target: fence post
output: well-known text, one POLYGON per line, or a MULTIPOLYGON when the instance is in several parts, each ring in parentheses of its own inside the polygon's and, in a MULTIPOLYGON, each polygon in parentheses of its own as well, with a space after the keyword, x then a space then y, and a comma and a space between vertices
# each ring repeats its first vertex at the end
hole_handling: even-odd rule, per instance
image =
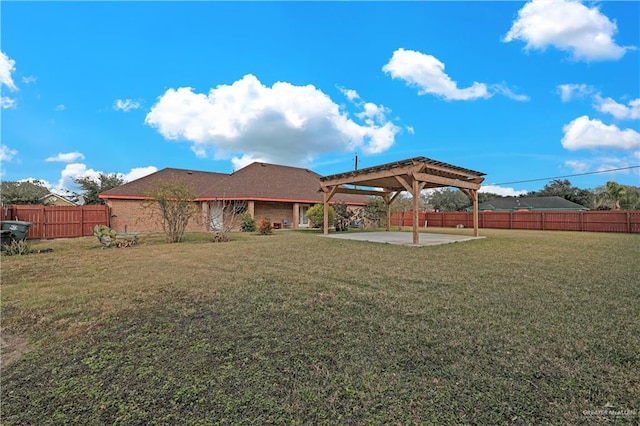
POLYGON ((581 211, 579 213, 580 216, 578 217, 580 218, 579 223, 579 229, 581 232, 584 231, 583 215, 584 213, 585 212, 581 211))
POLYGON ((545 231, 545 216, 544 212, 541 212, 541 230, 545 231))
POLYGON ((627 210, 626 215, 627 229, 627 233, 631 233, 630 213, 629 211, 628 211, 627 210))
POLYGON ((47 220, 46 216, 45 207, 41 205, 40 209, 40 213, 42 214, 39 214, 37 219, 40 224, 42 231, 42 237, 44 240, 47 236, 46 233, 47 229, 46 224, 47 226, 47 220))

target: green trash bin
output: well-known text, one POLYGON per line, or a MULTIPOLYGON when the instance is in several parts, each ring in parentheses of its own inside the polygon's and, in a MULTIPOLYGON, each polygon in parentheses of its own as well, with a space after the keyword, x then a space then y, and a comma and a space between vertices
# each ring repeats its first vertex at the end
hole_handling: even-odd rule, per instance
POLYGON ((10 231, 13 239, 17 241, 22 241, 26 239, 27 233, 31 225, 31 222, 19 221, 1 221, 1 231, 10 231))

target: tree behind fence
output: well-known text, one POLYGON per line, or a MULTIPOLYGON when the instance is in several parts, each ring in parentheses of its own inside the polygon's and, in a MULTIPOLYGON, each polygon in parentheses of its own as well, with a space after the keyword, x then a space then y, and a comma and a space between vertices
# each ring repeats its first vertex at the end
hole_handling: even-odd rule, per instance
POLYGON ((0 205, 0 220, 15 220, 26 221, 32 223, 27 235, 27 239, 45 239, 89 236, 93 234, 93 226, 98 225, 110 225, 110 215, 108 205, 62 206, 21 205, 0 205))
MULTIPOLYGON (((640 210, 632 211, 598 211, 564 212, 543 211, 537 212, 479 212, 479 228, 506 229, 584 231, 595 232, 640 233, 640 210)), ((473 214, 469 212, 419 212, 419 227, 456 227, 461 225, 466 228, 473 228, 473 214)), ((392 226, 413 226, 413 212, 399 212, 392 215, 392 226)))

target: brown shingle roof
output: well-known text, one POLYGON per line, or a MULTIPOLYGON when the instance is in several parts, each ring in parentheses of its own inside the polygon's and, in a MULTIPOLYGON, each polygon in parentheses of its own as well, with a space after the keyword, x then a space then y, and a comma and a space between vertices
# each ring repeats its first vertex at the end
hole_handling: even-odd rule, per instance
POLYGON ((185 182, 197 198, 200 198, 210 187, 218 185, 230 176, 228 174, 171 168, 166 168, 112 189, 105 191, 100 194, 100 198, 140 199, 149 197, 149 192, 153 190, 153 186, 160 182, 185 182))
MULTIPOLYGON (((227 174, 168 168, 99 194, 101 198, 140 199, 146 197, 155 182, 173 182, 182 181, 186 182, 199 200, 235 199, 291 202, 322 202, 323 197, 320 188, 320 175, 308 169, 255 162, 229 175, 227 174)), ((344 194, 338 194, 331 201, 344 202, 356 204, 366 204, 367 199, 363 196, 344 194)))

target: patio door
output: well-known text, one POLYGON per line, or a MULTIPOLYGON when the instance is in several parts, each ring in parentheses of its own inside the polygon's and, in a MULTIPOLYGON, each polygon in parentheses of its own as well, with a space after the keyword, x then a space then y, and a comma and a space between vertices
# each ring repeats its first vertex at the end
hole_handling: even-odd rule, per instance
POLYGON ((309 225, 309 220, 307 216, 307 212, 310 206, 306 205, 304 206, 300 206, 299 209, 299 227, 308 227, 309 225))
POLYGON ((209 203, 209 227, 211 231, 222 230, 223 226, 223 208, 224 206, 222 202, 217 201, 209 203))

